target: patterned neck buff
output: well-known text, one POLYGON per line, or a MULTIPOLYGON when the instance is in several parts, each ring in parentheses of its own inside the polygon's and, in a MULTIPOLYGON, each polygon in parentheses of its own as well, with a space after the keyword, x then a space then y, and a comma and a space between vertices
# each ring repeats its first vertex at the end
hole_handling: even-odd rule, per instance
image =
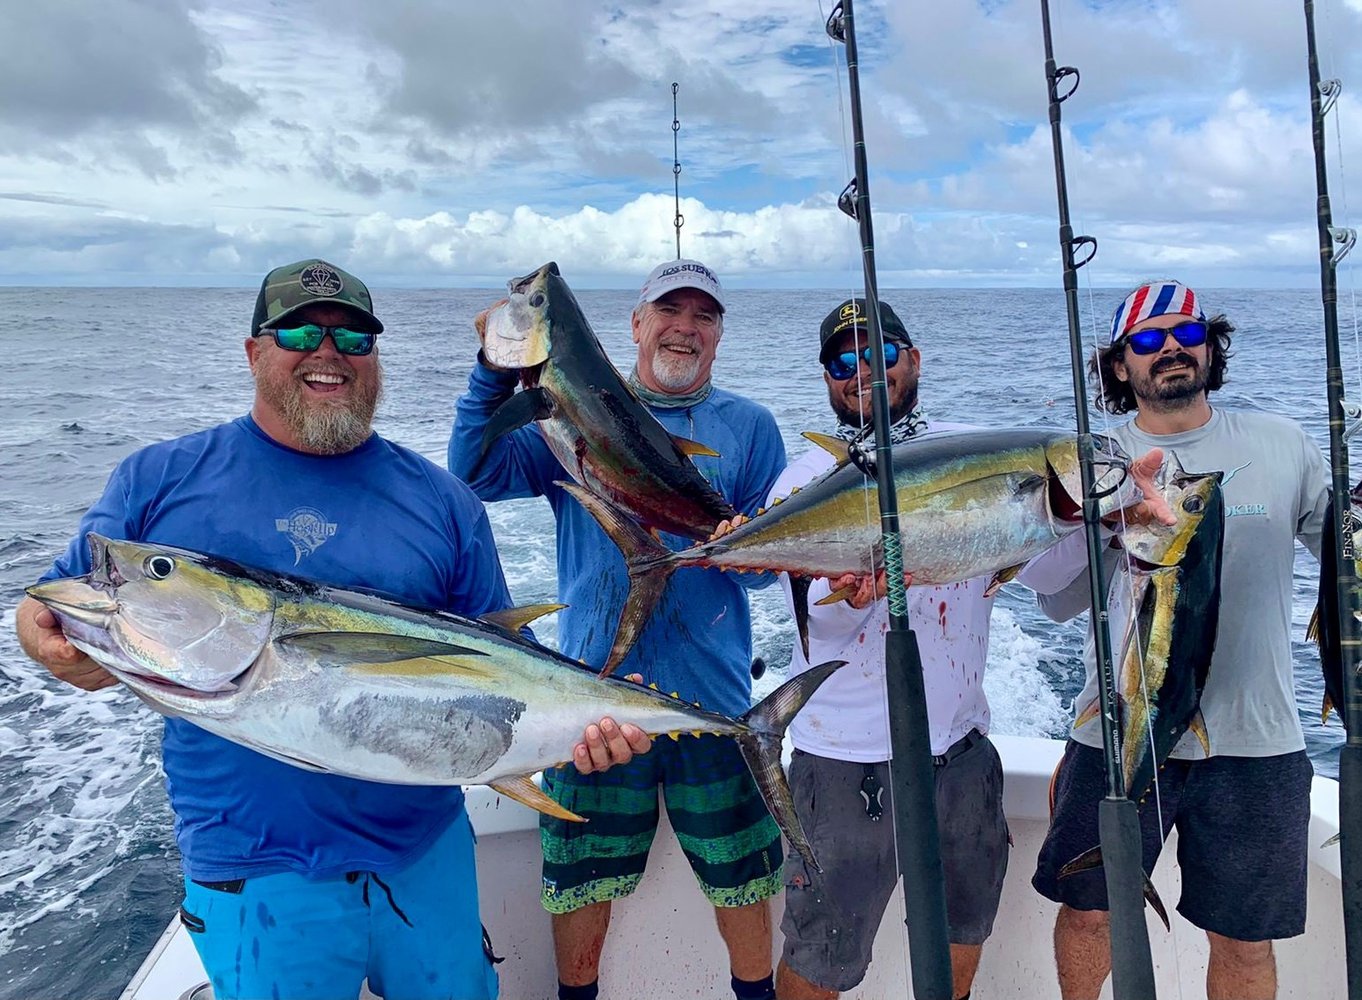
MULTIPOLYGON (((890 426, 890 440, 892 444, 902 443, 926 430, 928 421, 921 406, 917 406, 890 426)), ((839 420, 834 432, 836 436, 849 442, 870 442, 873 438, 873 426, 867 423, 863 426, 846 424, 839 420)))
POLYGON ((712 381, 707 380, 697 389, 689 393, 680 395, 655 392, 642 384, 638 377, 637 365, 631 371, 627 380, 630 387, 638 398, 647 405, 663 408, 687 408, 703 402, 713 391, 712 381))

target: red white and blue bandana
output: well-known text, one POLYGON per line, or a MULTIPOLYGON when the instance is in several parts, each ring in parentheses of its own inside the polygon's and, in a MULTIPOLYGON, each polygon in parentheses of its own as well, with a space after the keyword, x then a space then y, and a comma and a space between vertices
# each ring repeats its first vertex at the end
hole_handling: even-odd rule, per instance
POLYGON ((1206 319, 1196 295, 1190 288, 1176 281, 1168 280, 1146 283, 1130 293, 1113 315, 1110 341, 1114 343, 1136 326, 1153 317, 1169 314, 1185 315, 1202 322, 1206 319))

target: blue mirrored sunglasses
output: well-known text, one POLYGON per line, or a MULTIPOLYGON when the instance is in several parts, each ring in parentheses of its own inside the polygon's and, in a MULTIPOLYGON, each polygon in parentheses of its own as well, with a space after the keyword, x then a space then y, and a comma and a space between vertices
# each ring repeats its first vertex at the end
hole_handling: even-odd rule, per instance
POLYGON ((1127 335, 1124 339, 1134 354, 1147 355, 1155 353, 1162 349, 1168 335, 1172 334, 1178 343, 1184 347, 1197 347, 1206 343, 1208 336, 1208 324, 1199 320, 1180 324, 1171 328, 1149 328, 1127 335))
MULTIPOLYGON (((871 348, 868 346, 858 352, 854 350, 845 351, 831 357, 825 362, 825 368, 831 378, 841 381, 852 378, 857 372, 859 360, 864 360, 867 364, 871 364, 871 348)), ((899 343, 887 339, 884 343, 885 368, 893 367, 897 362, 901 351, 899 343)))
POLYGON ((299 327, 276 329, 262 329, 258 335, 270 334, 281 349, 296 352, 311 352, 317 350, 326 336, 330 335, 338 352, 345 355, 360 356, 371 354, 377 334, 345 328, 307 324, 299 327))

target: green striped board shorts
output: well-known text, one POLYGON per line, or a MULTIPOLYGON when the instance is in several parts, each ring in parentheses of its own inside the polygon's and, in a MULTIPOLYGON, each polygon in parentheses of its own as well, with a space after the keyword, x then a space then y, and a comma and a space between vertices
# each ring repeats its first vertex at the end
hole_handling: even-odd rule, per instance
POLYGON ((631 894, 642 879, 659 816, 658 789, 660 784, 672 827, 706 897, 716 907, 739 907, 767 899, 783 889, 781 836, 734 741, 724 737, 683 735, 676 740, 658 739, 650 752, 599 774, 582 775, 571 765, 544 771, 544 792, 566 808, 590 821, 582 824, 540 814, 543 860, 542 905, 551 913, 564 913, 631 894))

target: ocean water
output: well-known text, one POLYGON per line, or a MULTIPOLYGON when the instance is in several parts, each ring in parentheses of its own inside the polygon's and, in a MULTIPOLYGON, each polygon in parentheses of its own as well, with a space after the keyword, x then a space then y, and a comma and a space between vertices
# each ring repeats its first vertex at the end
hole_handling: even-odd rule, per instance
MULTIPOLYGON (((246 289, 0 289, 0 333, 5 373, 0 380, 0 836, 0 998, 116 998, 178 905, 178 862, 158 766, 160 719, 120 689, 90 695, 59 683, 23 656, 13 632, 14 611, 26 586, 43 574, 118 460, 138 447, 236 417, 248 409, 252 390, 242 348, 255 293, 246 289)), ((931 416, 976 424, 1072 426, 1073 405, 1062 294, 1048 289, 883 292, 909 324, 923 357, 922 400, 931 416)), ((443 465, 450 423, 477 346, 470 318, 498 295, 497 291, 377 291, 388 392, 375 421, 380 432, 443 465)), ((802 430, 828 430, 830 417, 816 363, 816 325, 848 291, 733 291, 715 382, 767 405, 775 413, 791 456, 803 450, 802 430)), ((1321 311, 1315 291, 1201 291, 1239 327, 1228 385, 1213 398, 1220 405, 1263 409, 1297 418, 1327 448, 1321 311)), ((1057 625, 1038 615, 1028 592, 1012 584, 997 600, 986 686, 999 733, 1061 736, 1081 679, 1083 620, 1057 625)), ((521 603, 551 599, 555 591, 551 514, 542 500, 497 503, 488 508, 512 593, 521 603)), ((1293 643, 1300 714, 1317 771, 1335 775, 1343 731, 1336 718, 1321 727, 1319 658, 1303 636, 1316 591, 1316 565, 1301 548, 1296 562, 1293 643)), ((774 687, 788 663, 792 629, 774 587, 754 597, 754 647, 772 668, 757 687, 774 687)), ((627 324, 633 293, 581 290, 578 297, 615 363, 627 371, 634 355, 627 324)), ((1082 301, 1087 329, 1101 325, 1117 295, 1099 291, 1082 301)), ((1356 399, 1359 364, 1347 308, 1344 361, 1356 399)), ((553 620, 535 623, 541 640, 554 641, 553 620)))

